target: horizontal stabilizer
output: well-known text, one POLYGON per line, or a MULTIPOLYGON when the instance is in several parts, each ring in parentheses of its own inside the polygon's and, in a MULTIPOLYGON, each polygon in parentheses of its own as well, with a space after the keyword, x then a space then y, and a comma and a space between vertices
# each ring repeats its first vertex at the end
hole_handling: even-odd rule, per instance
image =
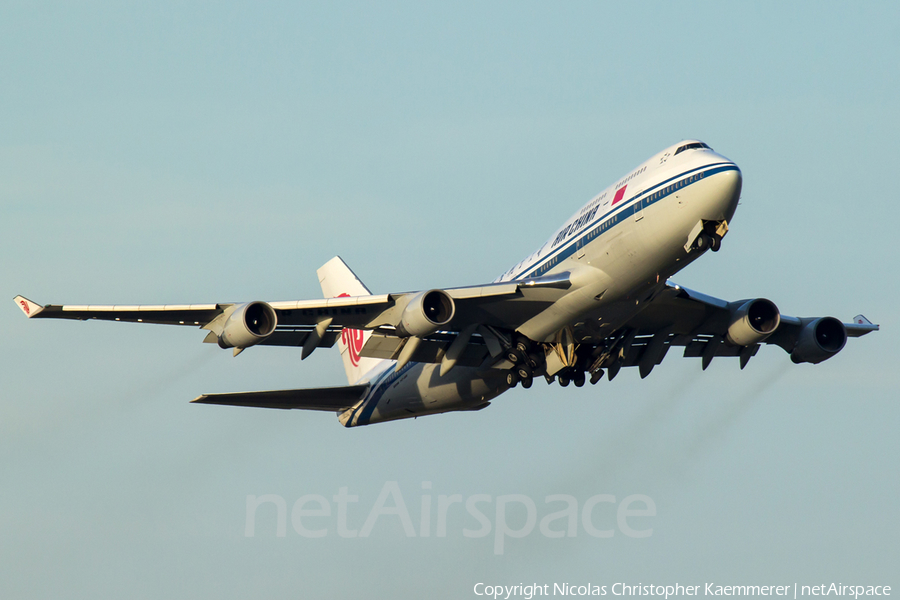
POLYGON ((195 403, 285 409, 301 409, 337 412, 351 407, 363 398, 369 387, 367 384, 341 387, 315 388, 214 394, 203 394, 191 402, 195 403))

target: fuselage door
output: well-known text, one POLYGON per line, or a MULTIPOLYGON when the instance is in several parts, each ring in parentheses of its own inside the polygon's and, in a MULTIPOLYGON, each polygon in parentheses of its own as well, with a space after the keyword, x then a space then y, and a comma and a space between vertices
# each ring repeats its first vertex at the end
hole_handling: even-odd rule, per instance
POLYGON ((643 217, 643 211, 642 209, 646 199, 640 198, 640 197, 644 190, 640 190, 635 196, 639 198, 634 204, 634 217, 635 221, 640 221, 643 217))

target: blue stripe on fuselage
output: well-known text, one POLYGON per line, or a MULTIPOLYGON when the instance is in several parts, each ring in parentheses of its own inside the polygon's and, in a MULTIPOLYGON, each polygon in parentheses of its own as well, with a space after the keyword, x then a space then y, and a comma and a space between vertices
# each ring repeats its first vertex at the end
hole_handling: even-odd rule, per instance
POLYGON ((366 399, 356 408, 351 416, 347 421, 346 427, 353 426, 353 418, 359 415, 355 425, 367 425, 379 401, 389 387, 412 368, 419 363, 410 362, 397 372, 393 372, 393 366, 388 367, 383 373, 381 373, 372 387, 372 390, 366 399))
POLYGON ((513 281, 542 275, 573 254, 581 241, 590 242, 628 217, 634 215, 635 207, 642 203, 642 209, 663 199, 676 191, 712 175, 731 170, 739 170, 735 163, 713 163, 687 170, 631 197, 615 212, 608 212, 592 223, 586 225, 578 236, 574 237, 549 254, 545 259, 526 269, 511 279, 513 281), (645 203, 645 199, 651 198, 658 193, 658 196, 645 203), (693 181, 683 182, 693 177, 697 177, 693 181))

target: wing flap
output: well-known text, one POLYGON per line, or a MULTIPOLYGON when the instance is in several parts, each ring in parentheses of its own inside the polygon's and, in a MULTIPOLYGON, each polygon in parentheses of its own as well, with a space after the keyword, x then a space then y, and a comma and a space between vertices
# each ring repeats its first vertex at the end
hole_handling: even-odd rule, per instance
POLYGON ((204 394, 191 401, 192 403, 264 408, 317 410, 321 411, 338 412, 351 407, 364 397, 369 388, 368 384, 351 386, 246 392, 211 394, 204 394))
MULTIPOLYGON (((440 363, 443 359, 446 352, 456 336, 445 334, 437 334, 424 338, 419 344, 409 360, 413 362, 434 363, 440 363)), ((366 343, 360 354, 365 357, 396 360, 399 356, 406 339, 375 332, 366 343)), ((486 345, 482 337, 478 335, 473 335, 463 350, 456 363, 462 366, 478 367, 483 364, 489 353, 486 345)))
MULTIPOLYGON (((311 330, 291 329, 283 329, 279 328, 257 345, 266 346, 302 347, 310 333, 311 330)), ((318 348, 332 348, 341 334, 340 329, 328 329, 316 346, 318 348)))

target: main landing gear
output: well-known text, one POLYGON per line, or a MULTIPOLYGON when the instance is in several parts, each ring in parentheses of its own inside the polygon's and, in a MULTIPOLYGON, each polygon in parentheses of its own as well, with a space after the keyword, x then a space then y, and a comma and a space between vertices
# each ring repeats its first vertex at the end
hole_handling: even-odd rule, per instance
POLYGON ((523 388, 527 389, 531 387, 533 383, 533 377, 526 377, 520 378, 517 372, 513 370, 511 370, 506 373, 506 381, 507 385, 511 388, 516 386, 520 381, 523 388))
MULTIPOLYGON (((556 379, 560 386, 567 387, 571 381, 578 388, 585 386, 586 381, 586 374, 584 370, 573 367, 565 369, 558 374, 557 373, 556 379)), ((594 384, 599 381, 599 377, 595 380, 592 374, 591 383, 594 384)))
POLYGON ((560 386, 566 387, 571 383, 578 387, 583 387, 588 380, 593 385, 597 384, 604 375, 604 371, 600 368, 589 372, 587 358, 577 360, 574 366, 564 368, 554 375, 547 375, 542 353, 526 342, 520 342, 514 347, 509 349, 506 354, 509 361, 514 363, 513 367, 506 372, 506 384, 511 388, 521 383, 523 388, 531 388, 535 376, 543 375, 548 384, 558 382, 560 386))
POLYGON ((522 383, 523 388, 530 388, 533 381, 533 376, 544 368, 544 357, 540 348, 535 348, 533 343, 526 338, 520 338, 514 347, 509 348, 506 354, 507 358, 515 366, 507 373, 506 380, 508 385, 513 388, 518 382, 522 383))

